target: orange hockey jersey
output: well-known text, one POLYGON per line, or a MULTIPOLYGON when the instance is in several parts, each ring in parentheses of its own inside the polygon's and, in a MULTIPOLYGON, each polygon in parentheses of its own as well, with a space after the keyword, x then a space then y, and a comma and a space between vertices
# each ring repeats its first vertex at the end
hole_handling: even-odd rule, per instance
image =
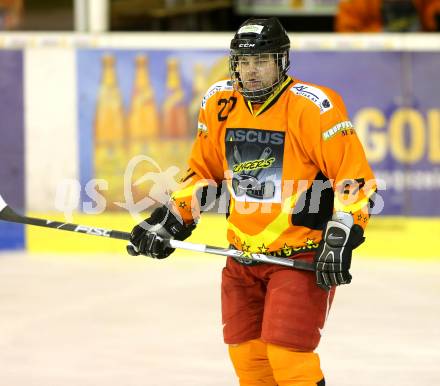
POLYGON ((369 217, 368 208, 375 189, 374 177, 352 124, 349 119, 342 98, 331 89, 296 80, 289 77, 275 94, 256 110, 232 86, 230 80, 220 81, 211 87, 202 100, 198 125, 198 132, 189 161, 188 175, 183 179, 182 188, 173 194, 172 200, 185 222, 190 222, 199 215, 200 200, 194 199, 196 191, 205 186, 213 185, 227 187, 229 195, 227 240, 236 248, 248 252, 270 253, 281 256, 290 256, 317 248, 325 224, 336 210, 351 212, 356 223, 365 227, 369 217))

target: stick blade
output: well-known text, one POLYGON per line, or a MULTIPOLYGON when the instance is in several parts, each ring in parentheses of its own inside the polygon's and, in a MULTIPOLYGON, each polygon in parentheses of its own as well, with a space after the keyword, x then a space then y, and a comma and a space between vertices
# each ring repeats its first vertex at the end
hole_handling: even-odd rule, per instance
POLYGON ((4 210, 3 209, 7 207, 8 206, 1 195, 0 196, 0 212, 4 210))
POLYGON ((22 217, 12 210, 5 201, 1 195, 0 196, 0 220, 8 221, 11 222, 22 223, 22 217))

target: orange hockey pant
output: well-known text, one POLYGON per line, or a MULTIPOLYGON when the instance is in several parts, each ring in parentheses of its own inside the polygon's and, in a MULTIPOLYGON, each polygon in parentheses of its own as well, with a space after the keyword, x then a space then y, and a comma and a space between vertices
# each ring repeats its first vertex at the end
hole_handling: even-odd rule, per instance
POLYGON ((229 345, 229 353, 241 386, 324 386, 325 382, 321 369, 318 355, 312 352, 302 352, 269 343, 265 343, 260 339, 255 339, 239 344, 229 345))

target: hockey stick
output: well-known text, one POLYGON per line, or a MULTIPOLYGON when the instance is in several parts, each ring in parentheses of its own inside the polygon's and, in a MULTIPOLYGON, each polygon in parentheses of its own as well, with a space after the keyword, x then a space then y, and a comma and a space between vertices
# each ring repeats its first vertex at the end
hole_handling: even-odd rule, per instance
MULTIPOLYGON (((130 240, 130 233, 121 231, 70 223, 66 223, 44 219, 23 216, 17 213, 10 207, 6 203, 0 195, 0 220, 10 222, 23 224, 74 232, 103 237, 112 238, 128 241, 130 240)), ((218 255, 236 257, 244 260, 275 264, 297 269, 310 271, 314 271, 314 267, 312 263, 304 261, 266 255, 264 254, 250 253, 232 249, 223 248, 201 244, 192 243, 175 240, 168 240, 169 244, 171 248, 175 248, 218 255)))
POLYGON ((48 220, 23 216, 17 213, 10 207, 6 203, 0 194, 0 220, 11 222, 37 226, 68 231, 104 237, 106 237, 130 241, 130 233, 83 225, 48 220))
POLYGON ((202 244, 198 244, 174 240, 170 240, 170 246, 173 248, 177 248, 213 254, 225 256, 229 256, 239 258, 243 260, 275 264, 297 269, 311 271, 315 271, 313 264, 302 260, 294 260, 286 258, 278 257, 257 253, 244 252, 239 250, 223 248, 202 244))

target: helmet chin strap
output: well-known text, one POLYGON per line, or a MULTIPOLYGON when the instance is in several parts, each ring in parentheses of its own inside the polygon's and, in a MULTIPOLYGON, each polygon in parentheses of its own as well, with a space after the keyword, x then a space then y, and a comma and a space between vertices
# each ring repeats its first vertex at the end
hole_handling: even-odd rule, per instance
POLYGON ((275 93, 277 92, 287 77, 285 73, 277 83, 271 86, 254 91, 250 90, 246 90, 243 88, 240 92, 245 98, 247 100, 252 103, 259 103, 259 104, 263 103, 268 99, 275 93))
POLYGON ((252 103, 263 103, 272 95, 276 88, 272 87, 274 86, 270 86, 268 87, 253 91, 254 90, 247 90, 243 88, 241 92, 242 94, 246 99, 247 100, 252 103))

